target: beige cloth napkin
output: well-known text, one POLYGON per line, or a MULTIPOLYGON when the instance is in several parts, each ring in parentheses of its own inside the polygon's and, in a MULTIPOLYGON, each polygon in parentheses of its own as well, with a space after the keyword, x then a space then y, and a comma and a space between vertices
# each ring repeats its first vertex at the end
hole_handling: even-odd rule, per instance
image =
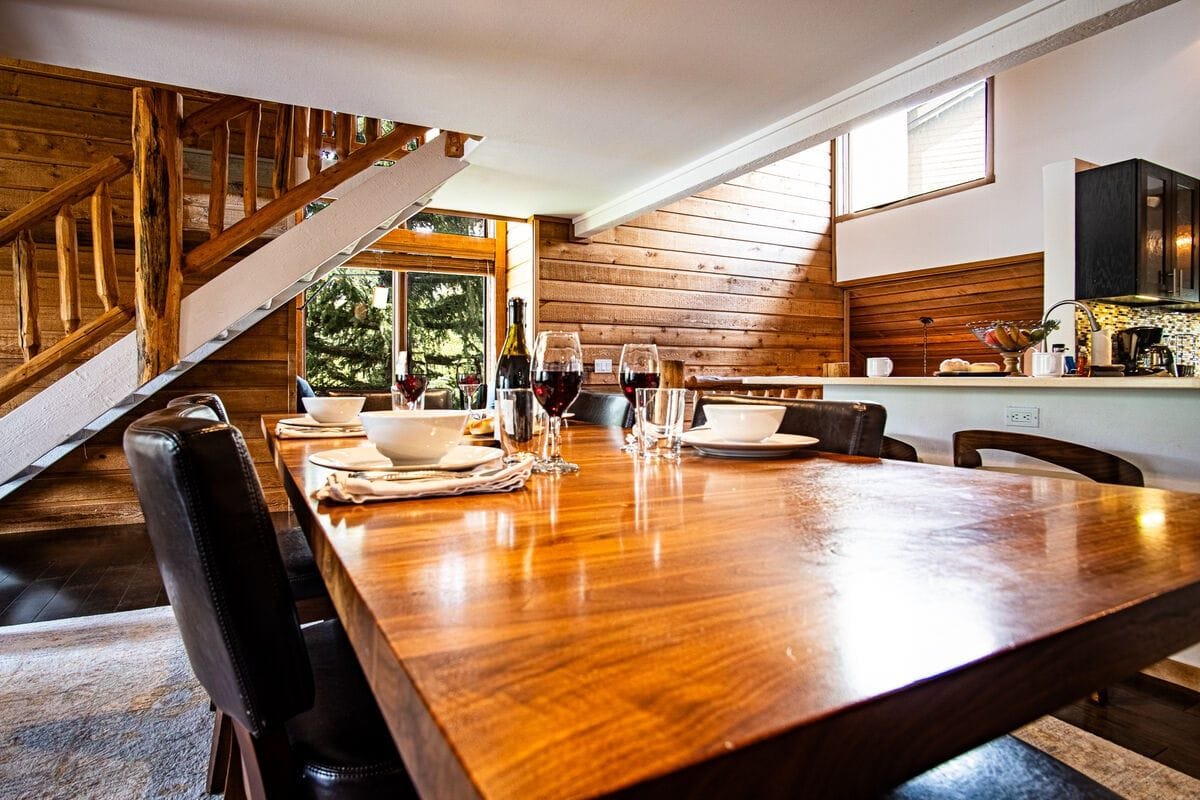
POLYGON ((356 426, 349 422, 345 427, 325 428, 286 425, 281 422, 276 424, 275 435, 278 439, 297 438, 321 439, 332 438, 340 438, 366 436, 361 426, 356 426))
MULTIPOLYGON (((532 472, 533 461, 529 460, 509 465, 497 466, 495 462, 464 473, 443 472, 435 475, 427 471, 412 474, 423 476, 390 480, 365 477, 350 477, 356 473, 336 472, 328 477, 326 484, 312 493, 315 499, 357 503, 396 499, 407 499, 476 493, 509 492, 524 486, 532 472)), ((385 470, 366 471, 367 476, 388 474, 385 470)), ((401 477, 406 473, 391 473, 401 477)))

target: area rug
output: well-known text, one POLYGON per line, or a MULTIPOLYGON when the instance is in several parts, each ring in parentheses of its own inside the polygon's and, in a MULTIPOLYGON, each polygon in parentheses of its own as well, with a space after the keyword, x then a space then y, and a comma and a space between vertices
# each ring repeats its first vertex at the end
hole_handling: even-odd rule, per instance
POLYGON ((0 628, 0 798, 205 798, 204 781, 213 722, 206 694, 193 677, 169 606, 148 609, 0 628))

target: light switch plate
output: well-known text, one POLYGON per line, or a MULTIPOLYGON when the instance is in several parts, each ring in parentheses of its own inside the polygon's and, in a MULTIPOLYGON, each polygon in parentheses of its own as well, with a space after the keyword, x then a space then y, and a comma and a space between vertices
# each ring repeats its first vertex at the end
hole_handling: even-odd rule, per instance
POLYGON ((595 359, 594 364, 594 372, 598 374, 612 373, 613 365, 612 359, 595 359))

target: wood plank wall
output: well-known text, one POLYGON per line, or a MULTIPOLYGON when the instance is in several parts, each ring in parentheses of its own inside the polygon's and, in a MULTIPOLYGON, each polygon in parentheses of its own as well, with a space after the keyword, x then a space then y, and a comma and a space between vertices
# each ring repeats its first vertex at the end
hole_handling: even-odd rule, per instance
MULTIPOLYGON (((273 511, 287 509, 286 501, 258 430, 258 416, 262 411, 294 408, 295 309, 288 304, 151 399, 0 503, 0 533, 84 525, 114 524, 141 520, 120 445, 123 428, 135 417, 165 404, 169 398, 196 391, 217 391, 247 439, 273 511)), ((5 216, 44 191, 110 154, 130 150, 132 80, 0 59, 0 216, 5 216)), ((44 346, 49 346, 64 334, 56 313, 58 305, 52 222, 37 232, 40 314, 44 346)), ((132 296, 133 268, 129 178, 113 187, 119 277, 124 299, 132 296)), ((0 371, 19 363, 12 279, 0 280, 0 371)), ((91 272, 89 207, 86 202, 76 206, 80 234, 84 319, 94 318, 99 308, 91 272)), ((205 93, 185 91, 185 111, 198 109, 214 98, 205 93)), ((207 195, 207 174, 189 174, 184 189, 207 195)), ((32 393, 28 393, 0 407, 2 414, 32 393)), ((241 133, 230 136, 233 150, 241 151, 241 133)), ((270 132, 259 150, 273 152, 270 132)), ((200 285, 199 280, 185 281, 185 294, 200 285)), ((273 117, 261 125, 264 132, 274 131, 273 117)), ((237 262, 234 258, 217 267, 219 272, 237 262)), ((206 230, 206 220, 198 219, 195 226, 206 230)), ((105 341, 110 344, 132 326, 105 341)))
POLYGON ((981 344, 965 325, 969 322, 991 320, 1040 319, 1043 305, 1043 259, 1040 253, 962 264, 840 283, 846 291, 852 375, 865 375, 865 359, 882 355, 893 359, 895 376, 919 376, 923 374, 922 315, 935 320, 929 328, 928 370, 932 372, 944 358, 958 357, 973 361, 1003 362, 999 354, 981 344))
POLYGON ((825 144, 744 175, 581 242, 570 241, 567 222, 540 221, 538 236, 537 291, 539 328, 579 331, 588 367, 587 386, 612 389, 618 376, 590 373, 595 358, 610 358, 617 365, 623 342, 656 342, 661 358, 684 360, 687 374, 752 375, 779 374, 819 375, 821 363, 843 359, 843 304, 841 290, 831 284, 830 147, 825 144))
MULTIPOLYGON (((518 296, 526 301, 526 341, 530 347, 533 343, 532 335, 535 329, 536 305, 533 301, 534 295, 534 268, 535 254, 533 246, 535 221, 531 223, 508 222, 507 231, 507 259, 506 290, 507 300, 518 296)), ((498 349, 504 344, 502 339, 497 344, 498 349)))

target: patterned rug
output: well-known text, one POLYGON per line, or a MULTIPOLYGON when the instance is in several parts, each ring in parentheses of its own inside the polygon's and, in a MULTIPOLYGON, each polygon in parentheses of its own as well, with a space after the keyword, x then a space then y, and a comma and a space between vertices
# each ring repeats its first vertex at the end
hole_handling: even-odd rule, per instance
POLYGON ((193 677, 169 606, 142 610, 0 628, 0 798, 205 798, 204 781, 213 722, 207 696, 193 677))

